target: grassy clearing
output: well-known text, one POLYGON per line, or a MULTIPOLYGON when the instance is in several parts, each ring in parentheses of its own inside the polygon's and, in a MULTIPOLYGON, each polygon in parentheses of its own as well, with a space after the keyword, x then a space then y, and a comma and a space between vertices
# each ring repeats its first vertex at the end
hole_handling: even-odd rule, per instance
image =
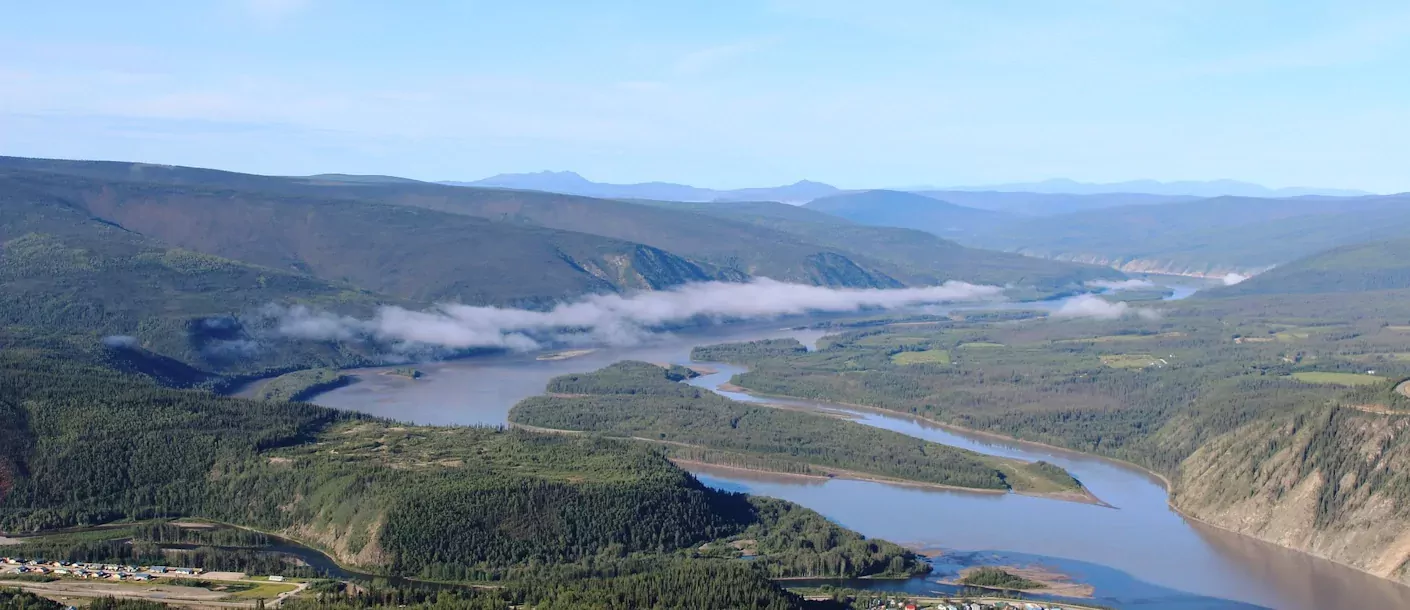
POLYGON ((1139 369, 1162 365, 1161 360, 1149 354, 1111 354, 1109 355, 1101 355, 1100 359, 1104 365, 1112 368, 1139 369))
POLYGON ((1399 362, 1410 362, 1410 352, 1392 352, 1390 353, 1378 353, 1362 354, 1347 356, 1344 358, 1357 362, 1376 362, 1380 361, 1399 362))
POLYGON ((1302 327, 1294 327, 1275 333, 1274 336, 1277 340, 1287 342, 1295 342, 1309 339, 1316 335, 1347 328, 1343 326, 1304 326, 1302 327))
POLYGON ((236 600, 261 599, 271 599, 276 597, 280 594, 292 591, 296 589, 297 585, 288 583, 272 582, 264 582, 256 583, 247 583, 253 586, 248 589, 240 591, 226 598, 236 600))
POLYGON ((1054 343, 1066 344, 1075 343, 1108 343, 1131 342, 1155 339, 1171 338, 1184 336, 1184 333, 1176 331, 1156 334, 1134 334, 1112 335, 1093 337, 1055 340, 1054 343))
POLYGON ((931 340, 927 337, 915 336, 882 335, 871 335, 863 337, 857 340, 855 344, 869 346, 888 346, 912 344, 931 340))
POLYGON ((973 348, 977 349, 984 348, 1001 348, 1006 347, 1005 344, 989 342, 971 342, 959 345, 958 348, 973 348))
POLYGON ((1380 376, 1363 374, 1330 372, 1298 372, 1292 374, 1291 377, 1304 383, 1347 386, 1347 387, 1367 385, 1383 382, 1385 378, 1380 376))
POLYGON ((932 364, 949 365, 952 361, 951 356, 948 350, 944 350, 932 349, 923 351, 901 352, 891 356, 892 362, 899 365, 932 364))

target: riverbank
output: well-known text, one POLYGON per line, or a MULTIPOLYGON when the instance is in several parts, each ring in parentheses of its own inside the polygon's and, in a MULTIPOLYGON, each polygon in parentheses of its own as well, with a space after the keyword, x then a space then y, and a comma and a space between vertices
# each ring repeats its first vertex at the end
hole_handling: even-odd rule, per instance
POLYGON ((993 566, 978 566, 962 570, 958 578, 941 582, 948 584, 998 591, 1009 591, 1013 589, 965 583, 964 579, 976 571, 987 568, 997 568, 1013 576, 1042 585, 1024 592, 1070 598, 1092 598, 1096 588, 1089 584, 1073 582, 1068 575, 1035 566, 991 565, 993 566))
MULTIPOLYGON (((1168 494, 1171 490, 1171 483, 1166 476, 1135 463, 1120 459, 1047 443, 1014 437, 994 432, 969 428, 915 414, 861 404, 760 392, 732 383, 723 383, 715 387, 720 391, 743 394, 762 399, 757 404, 780 408, 807 408, 794 405, 767 402, 768 398, 813 402, 873 413, 884 416, 910 418, 937 428, 955 433, 992 439, 996 441, 1100 460, 1137 470, 1160 482, 1168 494)), ((822 409, 811 409, 816 412, 822 409)), ((847 414, 836 414, 845 417, 847 414)))
POLYGON ((1157 484, 1165 492, 1164 504, 1169 511, 1189 523, 1258 543, 1268 545, 1320 561, 1324 561, 1408 590, 1407 583, 1307 549, 1291 546, 1274 539, 1259 537, 1200 518, 1181 508, 1176 502, 1178 495, 1171 479, 1163 474, 1136 463, 1121 459, 983 430, 972 429, 911 413, 853 403, 828 401, 802 397, 761 393, 730 383, 730 390, 724 390, 725 384, 718 386, 721 390, 747 394, 766 402, 769 398, 819 403, 896 418, 907 418, 950 433, 993 440, 1002 443, 1102 461, 1138 472, 1157 484))
MULTIPOLYGON (((763 473, 793 478, 802 481, 824 481, 834 479, 846 479, 923 489, 942 490, 991 495, 1003 495, 1011 493, 1027 496, 1108 507, 1110 506, 1086 490, 1046 492, 1007 490, 967 487, 892 477, 853 470, 800 462, 791 462, 819 473, 806 474, 768 468, 731 465, 672 457, 667 458, 685 469, 704 466, 734 470, 742 472, 763 473)), ((640 437, 605 436, 605 438, 636 441, 739 456, 743 458, 762 457, 716 449, 700 445, 640 437)), ((586 433, 582 431, 551 428, 512 422, 508 424, 515 428, 538 433, 568 435, 581 435, 586 433)), ((805 409, 793 408, 800 411, 805 409)))

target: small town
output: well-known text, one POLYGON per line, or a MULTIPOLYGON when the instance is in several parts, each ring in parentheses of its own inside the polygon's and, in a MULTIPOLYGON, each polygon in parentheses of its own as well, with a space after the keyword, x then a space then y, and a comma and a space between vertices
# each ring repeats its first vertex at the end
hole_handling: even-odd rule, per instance
POLYGON ((968 598, 960 599, 938 598, 881 598, 872 600, 867 606, 868 610, 1091 610, 1084 606, 1060 605, 1048 605, 1036 602, 990 598, 968 598))
POLYGON ((204 571, 199 568, 156 566, 140 566, 62 561, 28 560, 22 558, 0 557, 0 564, 6 567, 5 571, 14 573, 63 576, 85 579, 143 582, 165 576, 196 576, 204 571))
MULTIPOLYGON (((82 579, 136 582, 148 582, 156 578, 198 576, 206 572, 201 568, 162 566, 141 566, 80 562, 39 560, 10 557, 0 557, 0 572, 24 574, 49 575, 82 579)), ((278 582, 285 580, 280 576, 269 576, 269 581, 278 582)))

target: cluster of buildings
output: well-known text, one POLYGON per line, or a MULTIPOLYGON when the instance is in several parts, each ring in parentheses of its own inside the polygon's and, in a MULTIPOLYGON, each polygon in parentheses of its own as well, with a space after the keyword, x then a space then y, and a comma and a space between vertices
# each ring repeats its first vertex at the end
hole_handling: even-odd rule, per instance
POLYGON ((12 571, 16 573, 63 576, 75 578, 120 581, 147 582, 158 576, 196 576, 204 571, 200 568, 153 566, 138 566, 79 562, 28 560, 20 558, 0 557, 0 566, 13 567, 12 571))
POLYGON ((915 602, 898 599, 875 599, 868 606, 869 610, 1064 610, 1063 606, 1050 606, 1039 603, 1018 601, 948 600, 932 601, 926 604, 919 604, 915 602))

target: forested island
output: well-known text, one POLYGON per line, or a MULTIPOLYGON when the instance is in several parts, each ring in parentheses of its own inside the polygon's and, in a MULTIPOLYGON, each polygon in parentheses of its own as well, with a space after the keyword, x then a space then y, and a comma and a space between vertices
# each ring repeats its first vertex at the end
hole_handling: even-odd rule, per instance
POLYGON ((688 369, 627 361, 587 374, 564 375, 549 381, 548 395, 522 400, 509 414, 513 423, 539 428, 585 432, 614 437, 640 439, 664 446, 673 459, 798 474, 862 476, 983 490, 1081 496, 1081 484, 1056 466, 987 456, 824 415, 738 402, 701 388, 679 383, 691 374, 688 369))
POLYGON ((1136 463, 1169 479, 1173 504, 1188 515, 1263 538, 1282 540, 1295 533, 1294 546, 1404 581, 1401 552, 1379 523, 1385 518, 1410 527, 1410 473, 1403 467, 1410 439, 1395 418, 1410 411, 1399 382, 1410 376, 1410 307, 1400 293, 1364 293, 1351 300, 1335 294, 1225 298, 1216 293, 1210 298, 1163 304, 1159 318, 1126 317, 1112 320, 1036 318, 999 324, 961 319, 841 325, 812 352, 789 339, 697 347, 693 359, 748 365, 732 382, 753 392, 854 404, 926 418, 944 424, 1077 450, 1136 463), (1320 549, 1340 538, 1363 535, 1376 542, 1355 553, 1320 549), (1296 506, 1279 502, 1295 490, 1307 499, 1296 506), (1300 525, 1295 532, 1275 524, 1275 514, 1300 525), (1306 511, 1307 520, 1286 511, 1306 511), (1377 447, 1366 455, 1356 448, 1377 447))
POLYGON ((299 401, 306 400, 320 393, 340 387, 352 382, 352 377, 330 368, 318 368, 296 371, 279 376, 265 382, 254 394, 254 399, 277 401, 299 401))

